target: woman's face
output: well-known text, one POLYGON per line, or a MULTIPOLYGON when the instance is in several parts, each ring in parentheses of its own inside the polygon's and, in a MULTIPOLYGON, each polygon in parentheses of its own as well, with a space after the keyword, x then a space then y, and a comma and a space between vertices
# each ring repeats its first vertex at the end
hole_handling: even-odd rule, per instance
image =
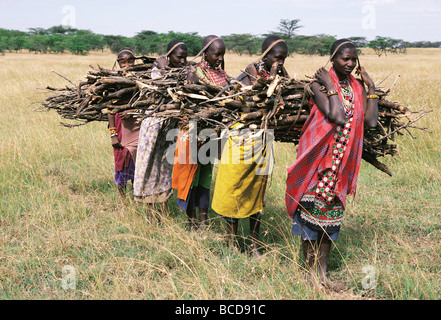
POLYGON ((343 76, 347 76, 352 73, 357 64, 357 60, 358 56, 357 53, 356 48, 345 48, 341 50, 341 52, 336 54, 336 55, 333 59, 333 67, 336 73, 341 75, 343 76))
POLYGON ((124 54, 121 55, 118 60, 118 65, 119 63, 120 68, 125 68, 134 65, 135 59, 132 55, 124 53, 124 54))
POLYGON ((286 49, 282 47, 276 45, 275 47, 271 49, 269 53, 266 56, 265 66, 267 70, 271 70, 272 65, 277 62, 278 68, 278 70, 280 70, 284 64, 286 58, 288 53, 286 49))
POLYGON ((187 59, 188 51, 179 47, 178 46, 169 56, 169 61, 170 67, 176 68, 185 66, 187 63, 187 59))
POLYGON ((205 59, 209 65, 213 68, 216 68, 220 66, 224 58, 226 48, 223 42, 218 40, 217 40, 208 48, 205 54, 205 59))

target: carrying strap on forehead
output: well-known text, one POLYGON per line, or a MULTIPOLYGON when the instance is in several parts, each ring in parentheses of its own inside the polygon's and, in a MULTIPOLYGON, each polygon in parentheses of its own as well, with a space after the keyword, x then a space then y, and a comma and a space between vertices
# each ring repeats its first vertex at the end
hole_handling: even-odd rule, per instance
POLYGON ((204 53, 204 51, 208 49, 215 41, 220 40, 220 38, 219 37, 215 37, 209 41, 202 49, 191 61, 195 60, 198 57, 204 53))
POLYGON ((262 54, 256 61, 256 63, 262 60, 271 50, 275 45, 281 42, 286 42, 282 39, 278 39, 280 40, 277 40, 272 43, 271 44, 262 54))
POLYGON ((133 56, 134 59, 136 59, 135 55, 133 51, 129 49, 122 49, 122 50, 118 52, 117 59, 116 59, 112 68, 112 70, 114 70, 116 66, 117 62, 122 61, 120 60, 125 60, 119 57, 125 53, 129 54, 129 55, 133 56))
POLYGON ((133 56, 134 57, 135 57, 134 52, 132 50, 128 49, 124 49, 122 50, 118 53, 117 60, 120 60, 120 56, 125 53, 127 53, 133 56))
MULTIPOLYGON (((337 47, 332 54, 326 64, 325 67, 326 69, 326 65, 327 66, 329 62, 331 62, 334 57, 338 51, 343 45, 347 44, 351 44, 355 46, 353 42, 351 41, 347 41, 343 42, 339 45, 337 47)), ((357 54, 357 61, 359 66, 361 66, 358 56, 357 54)))
POLYGON ((183 42, 179 42, 177 43, 166 53, 166 57, 168 57, 178 46, 186 44, 183 42))

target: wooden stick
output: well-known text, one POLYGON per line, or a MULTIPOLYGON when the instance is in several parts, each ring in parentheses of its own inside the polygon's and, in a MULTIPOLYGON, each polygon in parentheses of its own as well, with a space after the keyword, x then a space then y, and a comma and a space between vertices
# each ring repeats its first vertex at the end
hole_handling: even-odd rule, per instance
POLYGON ((69 82, 76 88, 77 88, 77 85, 65 76, 54 70, 51 71, 55 73, 69 82))

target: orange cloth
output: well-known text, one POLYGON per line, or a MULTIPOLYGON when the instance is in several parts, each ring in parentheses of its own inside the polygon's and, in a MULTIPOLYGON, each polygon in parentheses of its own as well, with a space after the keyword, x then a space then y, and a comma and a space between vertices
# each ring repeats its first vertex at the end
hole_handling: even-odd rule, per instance
POLYGON ((175 154, 175 162, 173 167, 172 180, 172 188, 178 191, 177 197, 180 199, 186 200, 198 167, 197 163, 194 164, 190 163, 190 148, 189 139, 183 136, 187 133, 186 129, 185 131, 181 130, 178 135, 177 140, 175 154), (179 152, 183 153, 185 149, 185 159, 179 159, 179 152), (185 160, 185 162, 181 161, 185 160))

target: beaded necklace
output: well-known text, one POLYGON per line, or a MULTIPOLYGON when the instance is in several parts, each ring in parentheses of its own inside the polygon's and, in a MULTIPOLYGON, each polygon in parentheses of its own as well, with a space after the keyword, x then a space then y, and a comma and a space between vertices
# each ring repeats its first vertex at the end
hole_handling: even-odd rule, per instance
POLYGON ((266 78, 266 79, 270 77, 270 72, 267 71, 265 65, 265 63, 262 59, 260 62, 256 63, 255 64, 256 69, 258 73, 261 77, 266 78))
POLYGON ((341 81, 339 81, 339 85, 341 89, 341 91, 345 116, 347 118, 351 117, 353 114, 353 100, 354 96, 353 91, 348 79, 341 81))

